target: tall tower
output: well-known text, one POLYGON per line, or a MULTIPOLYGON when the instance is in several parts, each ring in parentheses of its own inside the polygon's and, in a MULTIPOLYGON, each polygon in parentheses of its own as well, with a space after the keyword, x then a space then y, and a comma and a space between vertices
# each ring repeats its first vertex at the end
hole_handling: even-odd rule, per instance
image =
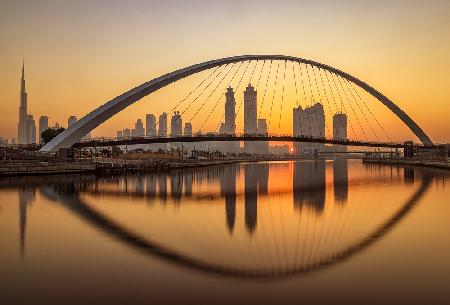
MULTIPOLYGON (((244 134, 257 134, 257 93, 254 88, 250 83, 246 89, 244 93, 244 134)), ((250 142, 246 141, 244 144, 245 151, 251 153, 256 153, 257 148, 256 142, 250 142)))
MULTIPOLYGON (((325 137, 325 116, 323 106, 320 102, 313 105, 305 108, 304 109, 300 106, 293 109, 293 136, 307 136, 312 137, 321 138, 325 137)), ((318 143, 301 143, 297 142, 294 143, 295 153, 298 154, 312 154, 316 152, 324 151, 324 144, 318 143)))
POLYGON ((171 137, 175 137, 183 135, 182 134, 182 119, 180 114, 179 111, 175 111, 174 114, 171 119, 171 134, 170 132, 171 137))
POLYGON ((68 121, 68 127, 69 127, 77 122, 77 117, 72 115, 73 116, 69 116, 68 121))
POLYGON ((167 136, 167 113, 163 112, 159 117, 158 135, 159 136, 167 136))
POLYGON ((156 136, 156 117, 152 114, 146 114, 146 136, 156 136))
POLYGON ((235 108, 236 103, 235 102, 235 98, 233 90, 230 86, 229 88, 228 86, 226 94, 225 92, 226 99, 225 104, 225 118, 224 133, 234 135, 236 127, 235 120, 236 119, 235 108))
POLYGON ((24 63, 23 61, 22 70, 21 82, 20 101, 19 113, 18 134, 18 143, 21 144, 28 144, 29 142, 29 129, 28 125, 27 102, 27 96, 25 78, 24 67, 24 63))
MULTIPOLYGON (((333 139, 336 140, 346 140, 347 138, 347 117, 345 113, 337 113, 333 115, 333 139)), ((335 151, 345 152, 348 148, 344 145, 334 145, 335 151)))
POLYGON ((255 134, 257 131, 257 93, 254 88, 250 83, 244 93, 244 133, 249 134, 255 134))
POLYGON ((41 116, 39 120, 39 127, 38 142, 41 143, 42 143, 42 137, 41 137, 43 130, 44 132, 47 128, 48 130, 48 123, 49 117, 47 116, 41 116))

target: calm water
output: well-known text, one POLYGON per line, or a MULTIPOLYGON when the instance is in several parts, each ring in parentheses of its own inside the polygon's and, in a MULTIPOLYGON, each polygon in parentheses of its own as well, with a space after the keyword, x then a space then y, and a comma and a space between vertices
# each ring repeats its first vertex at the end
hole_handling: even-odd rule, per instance
POLYGON ((83 176, 25 177, 0 179, 0 304, 174 304, 178 303, 201 304, 401 304, 450 304, 450 172, 423 168, 366 165, 358 161, 336 160, 238 164, 158 174, 107 177, 83 176))

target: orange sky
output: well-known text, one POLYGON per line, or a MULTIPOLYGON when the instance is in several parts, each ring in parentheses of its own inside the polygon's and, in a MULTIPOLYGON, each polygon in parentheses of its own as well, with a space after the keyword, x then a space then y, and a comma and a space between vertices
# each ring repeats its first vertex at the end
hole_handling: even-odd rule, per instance
MULTIPOLYGON (((2 116, 0 123, 0 137, 17 137, 17 130, 21 59, 25 57, 29 109, 37 119, 42 115, 49 115, 51 125, 56 121, 65 126, 69 115, 81 117, 96 107, 129 89, 164 73, 205 60, 240 54, 284 54, 312 59, 337 67, 369 83, 394 101, 422 126, 435 142, 449 142, 450 92, 448 71, 450 67, 450 20, 448 16, 450 5, 449 1, 379 1, 372 3, 357 1, 317 1, 312 4, 305 4, 298 1, 206 1, 134 1, 6 1, 0 3, 0 101, 2 116)), ((167 101, 173 102, 182 96, 189 86, 180 84, 140 101, 94 130, 94 136, 114 136, 116 130, 132 126, 138 117, 144 119, 145 112, 157 114, 167 109, 167 101)), ((409 137, 387 111, 384 118, 390 135, 397 139, 409 137)), ((290 125, 282 123, 280 132, 290 132, 290 125)))

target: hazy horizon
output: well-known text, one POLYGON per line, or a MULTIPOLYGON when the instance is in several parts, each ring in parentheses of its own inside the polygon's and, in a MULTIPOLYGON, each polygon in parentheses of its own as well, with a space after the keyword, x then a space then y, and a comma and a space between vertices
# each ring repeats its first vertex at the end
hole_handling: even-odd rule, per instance
MULTIPOLYGON (((406 112, 437 142, 450 142, 448 127, 450 89, 446 70, 450 68, 450 21, 448 17, 450 6, 449 1, 383 1, 371 2, 349 1, 317 1, 310 3, 295 1, 191 1, 187 3, 182 1, 4 1, 0 5, 0 64, 2 68, 0 84, 3 89, 0 100, 3 117, 0 123, 0 137, 17 138, 21 62, 25 58, 29 110, 37 121, 41 115, 50 116, 50 124, 66 125, 68 116, 75 115, 80 118, 100 105, 135 86, 173 70, 210 59, 243 54, 284 54, 316 60, 341 69, 365 81, 393 100, 406 112)), ((144 119, 145 112, 157 114, 164 111, 162 97, 145 98, 94 130, 94 136, 114 136, 117 130, 132 126, 137 118, 144 119)), ((178 98, 179 94, 172 93, 163 98, 178 98)))

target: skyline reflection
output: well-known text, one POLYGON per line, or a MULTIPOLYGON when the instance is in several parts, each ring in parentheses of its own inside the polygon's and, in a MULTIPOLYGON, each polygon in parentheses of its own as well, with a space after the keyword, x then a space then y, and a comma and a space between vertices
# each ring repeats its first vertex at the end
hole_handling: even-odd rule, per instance
MULTIPOLYGON (((224 204, 223 213, 228 234, 232 236, 241 229, 236 230, 238 211, 237 205, 243 204, 245 228, 251 238, 255 235, 261 221, 264 228, 268 219, 263 216, 259 216, 258 209, 276 203, 272 201, 279 196, 288 196, 292 191, 292 199, 294 210, 302 214, 304 209, 308 209, 318 215, 323 214, 333 206, 326 204, 328 191, 332 191, 334 203, 344 207, 349 199, 349 161, 345 159, 337 159, 328 163, 324 160, 283 163, 257 163, 234 164, 203 169, 199 171, 178 171, 156 174, 112 177, 108 178, 89 176, 66 176, 62 179, 33 179, 9 181, 1 181, 0 188, 17 188, 19 212, 20 243, 20 256, 24 256, 25 250, 27 223, 27 209, 36 199, 36 191, 61 203, 61 198, 81 198, 81 194, 97 197, 110 197, 125 200, 129 198, 144 198, 147 203, 159 202, 165 206, 168 202, 168 193, 173 204, 178 205, 185 201, 194 199, 200 205, 204 202, 224 204), (292 168, 292 189, 274 179, 287 176, 292 168), (218 182, 219 193, 214 192, 214 187, 209 190, 204 188, 205 183, 212 186, 218 182), (332 183, 327 182, 327 173, 334 178, 332 183), (64 194, 60 197, 56 194, 64 194)), ((378 180, 384 183, 404 183, 404 185, 414 185, 415 178, 424 181, 441 178, 444 185, 447 177, 428 176, 414 168, 393 169, 389 167, 374 165, 364 165, 362 169, 366 172, 375 172, 378 180)), ((374 180, 373 176, 369 175, 366 180, 357 180, 358 184, 374 180)), ((123 231, 122 235, 133 234, 123 231)), ((96 218, 101 216, 90 216, 96 218)))

